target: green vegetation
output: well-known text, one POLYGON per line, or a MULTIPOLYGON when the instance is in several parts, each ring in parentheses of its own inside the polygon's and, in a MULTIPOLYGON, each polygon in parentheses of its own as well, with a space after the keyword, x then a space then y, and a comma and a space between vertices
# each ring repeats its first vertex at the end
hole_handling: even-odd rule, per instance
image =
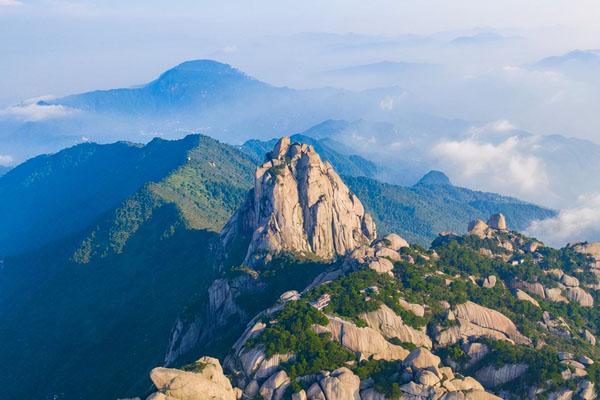
POLYGON ((336 342, 332 341, 330 334, 316 334, 312 328, 313 325, 327 325, 327 317, 304 301, 293 301, 287 303, 282 311, 278 312, 274 317, 276 321, 273 325, 268 321, 268 326, 257 338, 248 342, 247 346, 252 347, 263 344, 267 355, 294 353, 295 357, 283 365, 291 379, 300 376, 317 373, 323 370, 333 370, 338 368, 348 361, 354 360, 355 356, 336 342))
POLYGON ((325 293, 331 295, 331 301, 324 311, 328 313, 332 313, 351 320, 359 326, 364 326, 364 322, 358 317, 362 314, 379 309, 381 304, 385 304, 401 317, 406 324, 418 328, 426 325, 426 320, 400 307, 399 301, 402 296, 396 281, 387 275, 383 275, 369 269, 361 269, 312 290, 306 297, 311 300, 315 300, 325 293))
POLYGON ((527 364, 529 367, 524 375, 519 378, 515 381, 510 381, 510 387, 512 391, 519 390, 525 391, 527 387, 544 382, 550 382, 555 385, 559 385, 563 380, 561 374, 562 369, 555 351, 549 348, 545 347, 541 349, 534 349, 528 346, 519 345, 515 345, 505 341, 500 341, 484 340, 491 351, 481 360, 467 371, 467 373, 473 373, 484 366, 493 365, 496 369, 508 364, 527 364))
POLYGON ((201 372, 206 368, 208 364, 204 362, 200 361, 196 361, 192 363, 185 365, 179 369, 186 371, 197 373, 201 372))
POLYGON ((229 276, 233 277, 240 272, 251 276, 256 280, 261 282, 260 287, 256 290, 248 290, 244 293, 240 295, 237 301, 249 315, 254 315, 275 303, 278 299, 280 295, 286 291, 293 290, 301 291, 309 285, 319 274, 333 266, 332 264, 324 263, 322 261, 305 258, 296 258, 290 254, 282 254, 273 258, 270 263, 262 268, 255 270, 243 265, 239 267, 233 268, 229 276))
POLYGON ((396 361, 372 360, 366 360, 361 362, 353 368, 354 373, 362 379, 372 378, 374 382, 374 387, 376 391, 383 394, 390 399, 398 399, 403 394, 400 390, 399 378, 399 374, 402 370, 402 362, 396 361))
POLYGON ((450 185, 430 184, 420 184, 410 187, 405 187, 382 183, 370 178, 344 176, 345 182, 358 197, 372 215, 380 232, 395 232, 406 238, 409 242, 428 246, 437 236, 439 232, 449 231, 454 232, 465 232, 468 222, 477 218, 486 219, 493 213, 502 212, 511 223, 511 227, 518 230, 526 228, 529 222, 535 219, 543 219, 555 215, 553 211, 520 201, 516 199, 502 196, 496 194, 479 192, 450 185))

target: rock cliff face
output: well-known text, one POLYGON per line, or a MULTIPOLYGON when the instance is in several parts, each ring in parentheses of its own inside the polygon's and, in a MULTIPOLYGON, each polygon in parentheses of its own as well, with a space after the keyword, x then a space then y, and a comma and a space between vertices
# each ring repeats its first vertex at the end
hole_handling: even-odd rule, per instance
POLYGON ((289 138, 285 137, 278 142, 265 163, 256 170, 254 190, 243 207, 235 213, 222 232, 223 241, 226 247, 230 245, 236 237, 245 236, 251 238, 243 264, 251 266, 258 265, 269 261, 273 255, 285 253, 311 257, 329 261, 345 254, 362 245, 370 244, 376 237, 375 225, 358 198, 351 192, 334 170, 329 162, 323 162, 312 146, 297 143, 291 144, 289 138))

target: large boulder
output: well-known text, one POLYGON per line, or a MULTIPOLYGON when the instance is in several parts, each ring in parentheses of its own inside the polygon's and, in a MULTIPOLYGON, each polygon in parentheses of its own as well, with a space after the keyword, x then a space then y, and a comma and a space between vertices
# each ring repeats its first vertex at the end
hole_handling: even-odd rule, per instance
POLYGON ((393 272, 392 272, 394 267, 391 261, 386 258, 376 258, 375 260, 371 261, 368 265, 369 268, 381 274, 387 274, 391 276, 393 276, 393 272))
POLYGON ((210 357, 204 357, 196 362, 197 370, 194 372, 168 368, 155 368, 150 372, 150 377, 159 392, 166 396, 179 400, 213 399, 216 400, 236 400, 238 396, 238 392, 232 386, 228 378, 224 375, 220 364, 218 360, 210 357))
POLYGON ((593 307, 594 303, 593 296, 588 293, 583 289, 579 287, 567 287, 565 290, 565 294, 568 299, 575 302, 579 303, 583 307, 593 307))
POLYGON ((409 353, 407 350, 400 346, 395 345, 386 340, 383 335, 373 328, 367 327, 358 327, 353 323, 337 317, 328 316, 329 321, 327 326, 314 325, 314 330, 318 333, 328 332, 332 334, 332 338, 351 351, 360 354, 365 357, 371 357, 382 360, 403 360, 409 353))
POLYGON ((488 233, 489 227, 485 222, 480 219, 478 219, 469 223, 468 228, 468 234, 474 235, 482 239, 486 237, 488 233))
POLYGON ((254 189, 244 205, 235 213, 222 231, 221 236, 225 247, 229 248, 237 237, 251 237, 244 263, 251 266, 267 262, 276 254, 286 253, 315 257, 329 261, 346 254, 363 245, 369 245, 376 237, 375 226, 372 219, 365 211, 361 202, 346 186, 329 162, 323 162, 312 146, 298 143, 291 144, 289 138, 283 137, 269 155, 269 159, 256 169, 254 189))
POLYGON ((404 247, 410 247, 408 242, 403 238, 397 234, 392 233, 383 237, 380 243, 385 247, 397 252, 404 247))
POLYGON ((520 289, 516 289, 516 291, 515 295, 517 299, 522 301, 526 301, 530 303, 539 308, 540 307, 539 302, 525 292, 520 289))
POLYGON ((508 340, 514 343, 530 345, 531 343, 530 339, 521 334, 513 322, 500 312, 487 308, 469 301, 465 303, 457 305, 452 314, 456 320, 457 324, 439 332, 437 336, 438 343, 443 346, 457 342, 462 339, 467 339, 471 337, 486 337, 498 340, 508 340))
POLYGON ((391 309, 383 304, 378 310, 362 314, 361 319, 365 321, 368 327, 375 329, 387 338, 396 338, 403 342, 407 342, 415 344, 416 346, 430 348, 432 347, 431 339, 423 332, 413 328, 405 324, 400 316, 399 316, 391 309))
POLYGON ((488 221, 487 224, 490 228, 498 230, 507 230, 507 225, 505 216, 501 213, 498 213, 491 216, 488 221))
POLYGON ((285 371, 281 370, 270 376, 262 385, 259 390, 259 395, 265 400, 281 400, 284 396, 287 389, 290 383, 290 379, 285 371))
POLYGON ((437 356, 431 353, 428 349, 422 348, 415 348, 406 358, 403 362, 405 366, 418 369, 436 368, 440 365, 441 359, 437 356))
POLYGON ((362 400, 359 393, 360 385, 360 378, 347 368, 343 367, 334 371, 328 376, 321 379, 320 384, 321 389, 327 400, 362 400))

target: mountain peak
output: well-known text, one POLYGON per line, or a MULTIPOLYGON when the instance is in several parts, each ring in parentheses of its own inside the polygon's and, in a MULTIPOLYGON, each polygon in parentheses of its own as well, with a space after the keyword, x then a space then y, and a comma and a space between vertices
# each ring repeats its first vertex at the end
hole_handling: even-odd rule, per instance
POLYGON ((219 62, 214 60, 204 59, 199 59, 197 60, 191 60, 183 62, 172 68, 168 71, 183 71, 190 72, 205 73, 209 72, 214 73, 233 72, 231 73, 243 74, 239 71, 228 64, 219 62))
POLYGON ((417 185, 453 185, 447 175, 440 171, 436 170, 431 170, 420 179, 417 183, 417 185))
POLYGON ((369 244, 376 238, 375 225, 358 198, 350 191, 329 162, 323 162, 312 145, 292 143, 289 137, 283 137, 276 144, 264 163, 257 168, 255 175, 255 187, 245 203, 234 215, 221 233, 226 248, 238 237, 251 237, 244 263, 250 266, 266 263, 275 255, 285 253, 331 261, 362 245, 369 244))
POLYGON ((175 80, 179 81, 209 80, 213 77, 216 79, 221 79, 225 78, 239 80, 254 80, 239 70, 232 67, 231 65, 212 60, 191 60, 179 64, 160 75, 156 82, 172 81, 175 80))

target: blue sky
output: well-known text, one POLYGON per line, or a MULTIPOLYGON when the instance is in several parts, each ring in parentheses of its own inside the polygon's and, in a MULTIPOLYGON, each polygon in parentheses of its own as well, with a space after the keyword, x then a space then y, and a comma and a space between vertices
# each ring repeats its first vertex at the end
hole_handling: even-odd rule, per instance
POLYGON ((588 38, 598 31, 600 8, 596 0, 495 0, 370 0, 293 1, 289 0, 169 1, 145 0, 114 1, 56 0, 0 0, 0 107, 31 97, 50 94, 59 95, 91 89, 128 85, 149 80, 162 70, 183 60, 213 56, 223 49, 234 49, 239 40, 250 41, 254 37, 269 35, 285 35, 300 32, 356 32, 375 35, 395 35, 405 33, 427 34, 442 31, 486 27, 499 29, 538 30, 558 27, 571 29, 573 46, 578 46, 578 38, 588 38))

